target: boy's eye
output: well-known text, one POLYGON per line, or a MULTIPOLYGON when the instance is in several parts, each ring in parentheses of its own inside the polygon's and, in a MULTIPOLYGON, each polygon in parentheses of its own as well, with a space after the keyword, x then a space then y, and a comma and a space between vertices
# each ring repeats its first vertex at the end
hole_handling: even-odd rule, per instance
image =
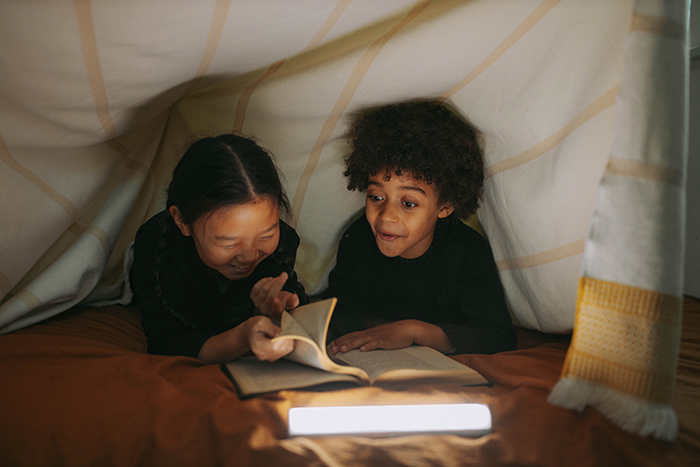
POLYGON ((402 203, 406 208, 410 209, 414 208, 418 206, 417 203, 415 203, 408 201, 403 201, 402 203))
POLYGON ((383 201, 383 199, 381 196, 375 195, 368 195, 368 198, 371 200, 376 202, 383 201))

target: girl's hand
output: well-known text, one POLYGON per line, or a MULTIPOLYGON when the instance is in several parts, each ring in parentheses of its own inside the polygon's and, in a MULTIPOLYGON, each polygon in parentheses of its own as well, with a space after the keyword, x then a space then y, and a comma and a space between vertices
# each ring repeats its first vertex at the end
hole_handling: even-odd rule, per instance
POLYGON ((283 311, 293 309, 299 305, 299 299, 296 294, 281 290, 288 278, 288 274, 284 272, 277 277, 270 277, 264 278, 257 282, 252 288, 250 296, 256 306, 264 316, 266 316, 278 319, 283 311))
POLYGON ((292 351, 294 347, 294 342, 291 338, 272 343, 271 339, 279 333, 281 329, 273 324, 268 317, 262 316, 256 316, 248 319, 245 323, 247 340, 249 347, 259 360, 264 361, 274 361, 286 355, 292 351))
POLYGON ((397 349, 407 347, 413 344, 426 345, 444 353, 451 349, 451 343, 440 327, 423 321, 410 319, 397 321, 379 325, 366 330, 350 333, 336 339, 330 343, 330 348, 333 353, 344 352, 359 348, 362 352, 376 349, 397 349))

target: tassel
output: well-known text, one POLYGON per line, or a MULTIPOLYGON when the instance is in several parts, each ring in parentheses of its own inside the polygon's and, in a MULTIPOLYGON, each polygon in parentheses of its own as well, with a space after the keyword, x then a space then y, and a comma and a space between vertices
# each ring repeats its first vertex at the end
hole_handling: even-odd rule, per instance
POLYGON ((659 440, 671 442, 678 437, 678 418, 672 406, 668 404, 660 404, 637 398, 605 386, 574 377, 569 376, 561 379, 552 390, 547 400, 551 404, 565 408, 582 412, 586 405, 594 407, 605 417, 626 431, 643 436, 650 436, 659 440))

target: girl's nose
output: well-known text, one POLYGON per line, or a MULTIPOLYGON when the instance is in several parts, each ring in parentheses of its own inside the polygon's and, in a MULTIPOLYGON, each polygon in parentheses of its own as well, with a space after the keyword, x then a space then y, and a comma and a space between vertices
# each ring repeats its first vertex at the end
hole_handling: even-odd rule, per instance
POLYGON ((239 251, 235 258, 239 263, 244 264, 248 264, 253 262, 257 259, 258 255, 258 251, 254 248, 246 248, 239 250, 239 251))

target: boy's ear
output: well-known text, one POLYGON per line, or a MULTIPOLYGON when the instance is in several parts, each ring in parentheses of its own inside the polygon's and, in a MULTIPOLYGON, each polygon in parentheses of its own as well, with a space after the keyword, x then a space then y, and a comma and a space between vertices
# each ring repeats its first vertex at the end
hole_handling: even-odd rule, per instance
POLYGON ((185 236, 190 236, 191 234, 190 230, 187 224, 183 220, 182 216, 178 208, 174 205, 169 208, 169 211, 175 223, 181 232, 185 236))
POLYGON ((452 214, 454 210, 453 206, 449 204, 444 204, 440 209, 438 216, 440 218, 445 218, 452 214))

